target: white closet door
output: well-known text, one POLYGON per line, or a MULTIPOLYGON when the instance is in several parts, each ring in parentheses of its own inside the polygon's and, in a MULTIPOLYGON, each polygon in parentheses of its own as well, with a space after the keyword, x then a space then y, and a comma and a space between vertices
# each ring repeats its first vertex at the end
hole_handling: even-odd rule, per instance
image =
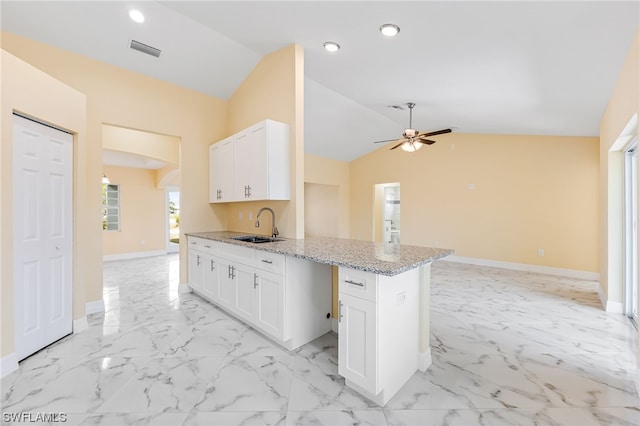
POLYGON ((72 332, 72 239, 73 139, 72 135, 15 115, 13 119, 14 196, 14 294, 15 352, 20 360, 72 332))

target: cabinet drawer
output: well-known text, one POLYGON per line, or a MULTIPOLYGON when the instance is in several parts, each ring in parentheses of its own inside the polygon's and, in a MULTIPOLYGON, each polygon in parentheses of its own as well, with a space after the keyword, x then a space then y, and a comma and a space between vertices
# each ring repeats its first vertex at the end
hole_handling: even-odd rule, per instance
POLYGON ((239 246, 238 245, 222 243, 223 244, 218 245, 218 251, 217 255, 228 260, 249 266, 254 267, 255 261, 255 249, 239 246))
POLYGON ((188 249, 195 249, 201 251, 210 255, 217 255, 217 245, 215 241, 204 238, 188 236, 188 249))
POLYGON ((376 287, 377 277, 375 274, 341 267, 339 269, 339 292, 347 294, 375 302, 376 300, 376 287))
POLYGON ((285 271, 285 259, 284 255, 276 254, 263 251, 256 249, 255 268, 274 273, 280 275, 284 275, 285 271))

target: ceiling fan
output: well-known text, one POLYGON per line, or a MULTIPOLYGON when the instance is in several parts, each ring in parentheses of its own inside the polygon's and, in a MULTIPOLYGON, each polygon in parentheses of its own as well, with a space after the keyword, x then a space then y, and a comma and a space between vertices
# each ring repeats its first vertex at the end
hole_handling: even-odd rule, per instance
POLYGON ((409 128, 405 129, 402 135, 403 137, 399 139, 394 139, 377 141, 373 143, 382 143, 396 141, 399 143, 389 149, 393 150, 401 146, 403 150, 410 152, 414 152, 421 148, 423 144, 430 145, 434 144, 437 141, 426 139, 429 137, 452 132, 451 128, 428 132, 420 132, 412 128, 412 111, 415 105, 415 103, 410 102, 406 104, 410 111, 410 119, 409 128))

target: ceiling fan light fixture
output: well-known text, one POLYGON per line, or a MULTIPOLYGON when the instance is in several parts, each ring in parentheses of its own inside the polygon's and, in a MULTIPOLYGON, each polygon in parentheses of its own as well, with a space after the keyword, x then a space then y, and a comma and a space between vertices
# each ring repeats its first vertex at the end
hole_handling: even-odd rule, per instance
POLYGON ((328 41, 323 43, 323 46, 327 51, 332 52, 336 52, 340 49, 340 45, 338 43, 330 41, 328 41))
POLYGON ((388 37, 392 37, 396 35, 400 32, 400 27, 394 24, 385 24, 380 27, 380 29, 381 33, 386 36, 388 37))
POLYGON ((407 152, 414 152, 418 150, 423 146, 420 142, 410 141, 405 141, 401 146, 402 150, 406 151, 407 152))

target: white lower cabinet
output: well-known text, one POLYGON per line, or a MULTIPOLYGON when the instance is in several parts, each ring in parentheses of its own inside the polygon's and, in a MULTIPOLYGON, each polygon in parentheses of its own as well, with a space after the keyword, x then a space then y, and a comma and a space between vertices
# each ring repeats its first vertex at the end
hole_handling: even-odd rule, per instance
POLYGON ((216 257, 211 254, 203 253, 202 260, 203 277, 202 288, 202 293, 213 300, 219 300, 219 265, 216 257))
POLYGON ((198 237, 189 237, 189 284, 194 291, 249 325, 256 328, 291 351, 331 330, 331 266, 221 242, 206 241, 207 249, 198 237))
POLYGON ((339 272, 339 314, 338 371, 345 379, 346 384, 381 405, 385 405, 388 401, 416 371, 418 366, 419 288, 419 269, 415 269, 392 277, 383 276, 340 267, 339 272))
POLYGON ((285 276, 273 273, 257 270, 255 276, 255 285, 256 289, 255 296, 255 320, 258 327, 275 338, 281 340, 286 340, 284 330, 285 301, 284 294, 285 276))

